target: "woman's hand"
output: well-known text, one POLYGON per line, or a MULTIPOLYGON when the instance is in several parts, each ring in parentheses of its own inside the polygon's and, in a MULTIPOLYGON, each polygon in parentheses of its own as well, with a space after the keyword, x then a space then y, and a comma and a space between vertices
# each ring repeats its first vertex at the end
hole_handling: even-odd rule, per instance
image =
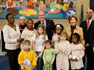
POLYGON ((24 41, 24 38, 21 38, 17 39, 17 42, 21 42, 24 41))

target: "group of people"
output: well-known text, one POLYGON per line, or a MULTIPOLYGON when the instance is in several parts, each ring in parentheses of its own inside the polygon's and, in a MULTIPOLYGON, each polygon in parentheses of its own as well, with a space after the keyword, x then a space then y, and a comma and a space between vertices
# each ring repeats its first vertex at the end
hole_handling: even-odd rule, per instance
POLYGON ((28 18, 26 21, 25 17, 21 16, 19 19, 19 26, 15 24, 15 20, 13 15, 10 13, 6 15, 6 18, 8 22, 8 24, 4 26, 3 31, 4 39, 5 43, 5 47, 7 51, 9 61, 10 69, 11 70, 49 70, 70 70, 68 69, 75 70, 92 70, 94 69, 93 65, 94 65, 93 61, 94 55, 94 43, 93 45, 94 39, 94 22, 92 19, 93 12, 90 8, 87 12, 87 20, 81 23, 79 27, 79 25, 77 25, 77 17, 73 16, 70 16, 68 20, 69 20, 70 26, 66 28, 65 29, 61 22, 61 24, 56 24, 52 21, 54 20, 49 20, 44 17, 46 16, 45 13, 43 11, 39 11, 38 14, 39 21, 35 23, 34 23, 32 19, 28 18))

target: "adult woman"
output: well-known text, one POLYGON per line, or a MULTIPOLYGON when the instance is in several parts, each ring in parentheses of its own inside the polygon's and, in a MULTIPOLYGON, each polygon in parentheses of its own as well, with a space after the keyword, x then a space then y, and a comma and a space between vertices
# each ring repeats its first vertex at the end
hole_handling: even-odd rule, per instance
POLYGON ((20 44, 18 43, 23 41, 23 38, 20 38, 20 31, 18 26, 14 24, 15 20, 12 14, 8 14, 7 13, 6 18, 8 22, 8 24, 4 26, 3 31, 4 39, 5 43, 5 47, 7 51, 9 61, 10 69, 11 70, 19 70, 19 69, 18 60, 17 62, 18 55, 20 51, 19 45, 20 44))
POLYGON ((71 43, 71 35, 74 33, 78 33, 80 36, 80 41, 84 46, 85 42, 83 36, 83 32, 82 28, 77 25, 77 17, 73 16, 70 16, 68 20, 69 20, 70 26, 66 28, 66 32, 68 37, 68 39, 71 43))

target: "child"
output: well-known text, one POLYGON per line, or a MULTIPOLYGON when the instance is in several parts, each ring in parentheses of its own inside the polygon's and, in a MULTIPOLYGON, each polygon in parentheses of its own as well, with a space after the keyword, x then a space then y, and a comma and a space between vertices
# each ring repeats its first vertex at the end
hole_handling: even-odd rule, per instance
POLYGON ((22 49, 18 57, 18 63, 20 64, 21 68, 21 70, 33 70, 36 65, 36 58, 35 54, 33 50, 30 50, 30 48, 31 42, 29 40, 25 40, 23 44, 23 51, 22 49))
MULTIPOLYGON (((33 27, 34 25, 34 23, 32 19, 29 18, 28 17, 26 26, 22 33, 21 38, 24 38, 24 40, 30 40, 31 42, 31 46, 32 46, 32 42, 35 35, 35 31, 36 32, 33 27)), ((22 47, 21 46, 21 48, 22 48, 22 47)), ((31 47, 31 48, 32 48, 33 47, 31 47)))
POLYGON ((45 29, 45 26, 43 24, 39 24, 41 25, 38 25, 37 31, 35 37, 34 38, 33 45, 33 49, 36 53, 37 58, 38 60, 37 61, 38 65, 37 66, 37 70, 41 70, 43 65, 42 58, 41 58, 44 47, 43 46, 43 42, 48 39, 45 29))
POLYGON ((55 43, 58 39, 58 38, 63 31, 64 29, 63 25, 59 24, 56 24, 55 31, 55 33, 52 38, 52 42, 55 43))
POLYGON ((69 55, 71 50, 70 49, 70 45, 69 41, 66 40, 67 36, 68 35, 64 32, 62 32, 57 42, 56 44, 55 42, 55 53, 57 54, 56 59, 56 64, 57 70, 69 70, 69 62, 68 57, 69 55))
POLYGON ((52 70, 52 65, 54 61, 55 57, 54 49, 50 47, 52 47, 52 44, 50 40, 46 40, 44 43, 46 49, 44 50, 43 57, 44 65, 44 69, 42 70, 52 70))
POLYGON ((83 48, 82 50, 83 46, 80 42, 80 38, 79 34, 75 33, 73 33, 72 36, 71 51, 72 49, 70 56, 69 55, 71 65, 71 69, 74 70, 81 70, 81 69, 83 66, 83 60, 82 59, 84 55, 84 51, 83 48))

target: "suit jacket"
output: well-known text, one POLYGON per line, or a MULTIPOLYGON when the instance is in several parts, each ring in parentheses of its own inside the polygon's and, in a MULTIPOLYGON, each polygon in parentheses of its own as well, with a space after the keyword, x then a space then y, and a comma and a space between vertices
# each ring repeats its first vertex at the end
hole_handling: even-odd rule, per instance
POLYGON ((93 52, 94 42, 94 21, 93 19, 90 25, 88 31, 87 28, 87 21, 85 19, 85 21, 80 24, 80 25, 83 29, 84 38, 85 40, 85 44, 89 43, 90 46, 88 48, 88 52, 91 52, 89 51, 93 52))
MULTIPOLYGON (((52 36, 54 32, 55 28, 55 24, 54 24, 53 20, 47 20, 46 18, 45 22, 46 20, 46 30, 48 37, 49 40, 52 40, 52 36)), ((34 28, 37 29, 38 25, 41 24, 41 21, 39 21, 34 24, 34 28)))

